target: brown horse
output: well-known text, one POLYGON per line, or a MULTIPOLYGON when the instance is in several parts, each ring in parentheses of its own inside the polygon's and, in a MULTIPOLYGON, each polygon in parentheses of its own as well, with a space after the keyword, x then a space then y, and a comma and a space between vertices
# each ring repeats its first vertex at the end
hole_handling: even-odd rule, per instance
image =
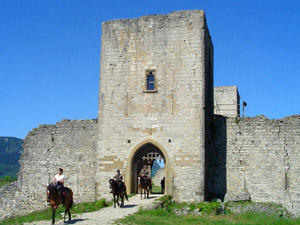
POLYGON ((141 194, 141 200, 142 198, 142 191, 144 188, 144 199, 146 199, 146 191, 147 193, 147 198, 149 198, 149 194, 151 189, 152 189, 152 183, 151 178, 150 178, 146 176, 140 176, 138 177, 139 183, 138 181, 139 185, 138 184, 141 194))
MULTIPOLYGON (((58 207, 62 202, 62 201, 57 189, 56 188, 54 183, 51 183, 47 188, 47 202, 49 202, 51 206, 52 210, 52 223, 50 224, 55 224, 55 213, 58 207)), ((66 187, 64 188, 65 196, 64 202, 65 204, 65 208, 64 221, 65 223, 65 218, 67 213, 68 213, 70 222, 71 218, 70 208, 72 208, 73 202, 73 194, 72 190, 66 187)))
POLYGON ((126 187, 124 183, 123 184, 120 189, 118 183, 118 182, 113 179, 110 179, 109 182, 112 189, 113 196, 114 200, 114 209, 116 206, 116 201, 119 207, 123 207, 124 205, 124 195, 127 200, 128 201, 129 201, 128 198, 126 191, 126 187), (119 197, 120 195, 121 201, 121 206, 118 201, 119 197), (117 195, 117 199, 115 198, 117 195))

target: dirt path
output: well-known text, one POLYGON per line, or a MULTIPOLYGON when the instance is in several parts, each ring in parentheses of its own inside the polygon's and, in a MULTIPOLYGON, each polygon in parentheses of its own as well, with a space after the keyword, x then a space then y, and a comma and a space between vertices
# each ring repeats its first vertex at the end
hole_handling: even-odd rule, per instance
MULTIPOLYGON (((66 222, 65 224, 88 225, 102 225, 111 224, 114 220, 118 219, 123 218, 138 211, 138 210, 141 206, 144 207, 149 207, 149 205, 153 205, 153 201, 158 198, 162 195, 158 195, 152 194, 149 199, 143 199, 141 200, 139 195, 134 196, 129 199, 129 203, 126 200, 124 208, 115 207, 117 208, 110 207, 104 208, 98 211, 87 213, 80 214, 76 214, 76 217, 71 220, 70 222, 66 222)), ((30 223, 26 223, 23 225, 48 225, 52 222, 50 217, 48 221, 41 221, 30 223)), ((61 220, 60 220, 54 223, 59 225, 64 224, 61 220)))

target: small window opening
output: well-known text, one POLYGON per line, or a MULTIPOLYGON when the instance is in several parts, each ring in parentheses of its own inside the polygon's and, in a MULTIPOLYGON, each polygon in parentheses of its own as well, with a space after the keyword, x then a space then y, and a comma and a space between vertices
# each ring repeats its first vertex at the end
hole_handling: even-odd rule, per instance
POLYGON ((146 92, 153 93, 157 91, 156 88, 157 88, 156 85, 157 81, 156 83, 156 71, 154 70, 146 70, 145 77, 145 87, 144 92, 146 92))
POLYGON ((154 73, 153 71, 149 71, 147 74, 147 90, 153 90, 151 91, 155 90, 155 78, 154 73))
POLYGON ((168 142, 171 143, 171 139, 169 139, 168 142))
POLYGON ((131 140, 126 141, 129 143, 131 143, 131 140))

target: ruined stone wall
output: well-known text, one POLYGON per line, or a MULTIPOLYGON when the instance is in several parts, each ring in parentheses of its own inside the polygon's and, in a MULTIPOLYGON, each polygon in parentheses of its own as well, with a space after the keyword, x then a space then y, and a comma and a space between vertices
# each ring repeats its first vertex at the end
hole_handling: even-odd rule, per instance
POLYGON ((281 203, 290 211, 296 214, 300 215, 300 177, 299 173, 300 169, 300 116, 292 116, 277 120, 270 120, 263 116, 259 116, 251 118, 217 118, 215 125, 215 137, 214 141, 215 151, 211 153, 211 161, 215 162, 210 164, 216 171, 212 174, 210 187, 213 193, 221 195, 220 190, 227 193, 224 200, 235 200, 250 199, 256 202, 274 202, 281 203), (222 185, 217 188, 216 185, 222 185))
POLYGON ((14 187, 8 186, 0 190, 0 208, 5 208, 1 214, 6 216, 23 214, 27 212, 31 209, 41 209, 46 199, 46 191, 45 186, 52 182, 55 175, 59 167, 64 168, 65 181, 65 185, 73 190, 74 198, 74 202, 83 202, 94 201, 95 197, 95 164, 96 152, 97 124, 97 120, 64 120, 54 125, 41 125, 30 132, 25 139, 23 146, 24 150, 21 157, 20 162, 21 167, 18 174, 18 179, 14 187), (1 207, 3 202, 5 202, 5 207, 1 207), (12 208, 18 209, 13 212, 12 208), (30 207, 27 206, 30 202, 30 207))
POLYGON ((125 176, 125 180, 129 190, 131 171, 129 171, 130 155, 137 150, 136 146, 145 141, 152 140, 159 144, 166 154, 166 192, 178 200, 189 201, 198 201, 204 199, 204 167, 205 135, 205 114, 210 112, 208 107, 205 113, 205 102, 212 100, 212 96, 205 95, 205 92, 212 93, 212 87, 205 86, 205 79, 212 78, 212 74, 205 73, 207 65, 206 60, 214 56, 205 57, 209 50, 213 51, 205 20, 204 12, 200 10, 193 10, 189 11, 179 11, 166 15, 156 15, 146 16, 136 19, 109 21, 102 23, 101 74, 99 101, 99 138, 97 156, 97 198, 108 196, 107 181, 119 167, 125 176), (156 91, 151 93, 145 92, 145 70, 155 70, 156 76, 156 91), (200 176, 195 180, 195 170, 200 176), (193 186, 187 185, 192 182, 193 186))
POLYGON ((229 117, 239 117, 240 115, 240 98, 238 90, 236 86, 223 86, 221 87, 214 87, 214 114, 219 115, 221 115, 229 117))
POLYGON ((54 125, 42 125, 38 128, 30 132, 25 139, 23 147, 24 149, 20 162, 21 166, 19 173, 18 180, 22 180, 22 185, 21 190, 30 194, 37 194, 41 193, 44 197, 44 186, 52 182, 55 174, 60 167, 64 169, 65 181, 65 185, 71 188, 74 193, 74 199, 77 201, 93 201, 95 189, 94 185, 95 181, 95 149, 97 134, 96 120, 64 120, 54 125))

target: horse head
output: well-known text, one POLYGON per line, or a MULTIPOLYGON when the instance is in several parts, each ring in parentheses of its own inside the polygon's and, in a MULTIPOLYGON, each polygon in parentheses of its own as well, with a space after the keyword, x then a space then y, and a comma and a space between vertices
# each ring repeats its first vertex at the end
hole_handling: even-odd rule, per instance
POLYGON ((46 194, 47 198, 47 202, 50 202, 51 198, 52 200, 53 194, 54 194, 56 189, 55 188, 53 183, 49 184, 47 187, 46 194))

